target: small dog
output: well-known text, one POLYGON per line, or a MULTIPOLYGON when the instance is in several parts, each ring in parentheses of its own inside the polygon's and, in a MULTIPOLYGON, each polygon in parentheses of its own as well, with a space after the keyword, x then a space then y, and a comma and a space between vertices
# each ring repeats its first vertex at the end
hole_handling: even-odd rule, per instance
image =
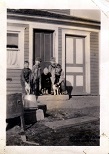
POLYGON ((55 83, 53 86, 53 91, 54 95, 59 95, 60 93, 60 86, 57 86, 55 83))
POLYGON ((27 94, 30 94, 30 86, 26 81, 25 83, 25 90, 27 94))

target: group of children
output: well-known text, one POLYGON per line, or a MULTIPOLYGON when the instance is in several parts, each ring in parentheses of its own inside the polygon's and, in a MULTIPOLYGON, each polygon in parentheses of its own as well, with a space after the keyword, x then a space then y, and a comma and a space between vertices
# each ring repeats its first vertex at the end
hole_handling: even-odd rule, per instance
POLYGON ((43 73, 40 66, 41 60, 40 58, 36 58, 35 63, 35 64, 32 69, 32 71, 29 67, 29 62, 27 61, 24 62, 24 70, 23 68, 21 72, 21 76, 20 80, 21 79, 22 90, 22 94, 24 97, 26 93, 25 89, 25 85, 28 84, 30 87, 30 93, 35 95, 38 96, 44 93, 44 90, 47 90, 48 92, 48 94, 53 94, 53 88, 52 88, 55 83, 56 86, 60 86, 60 87, 62 94, 66 94, 65 84, 64 79, 64 73, 62 69, 60 64, 56 64, 55 60, 54 56, 53 58, 51 58, 50 64, 48 68, 44 68, 43 73))

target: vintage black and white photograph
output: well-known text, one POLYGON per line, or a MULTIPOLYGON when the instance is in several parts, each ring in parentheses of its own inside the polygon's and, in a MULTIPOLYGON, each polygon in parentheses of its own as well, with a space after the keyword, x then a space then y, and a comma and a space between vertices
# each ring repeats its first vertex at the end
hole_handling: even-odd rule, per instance
POLYGON ((6 95, 6 145, 9 146, 100 146, 100 114, 99 71, 100 33, 101 25, 100 10, 91 10, 57 9, 11 9, 7 8, 7 42, 6 46, 7 50, 7 67, 6 84, 7 88, 6 95))
POLYGON ((11 153, 16 154, 25 153, 32 154, 36 153, 55 154, 108 154, 109 152, 108 146, 109 144, 109 119, 108 121, 109 113, 109 78, 109 70, 108 72, 109 64, 109 0, 75 0, 62 0, 64 1, 57 0, 53 1, 47 0, 43 0, 37 1, 33 0, 29 1, 25 0, 0 0, 0 84, 0 154, 9 154, 11 153))
POLYGON ((64 1, 57 0, 53 1, 47 0, 33 0, 29 1, 25 0, 0 0, 0 82, 0 154, 18 154, 22 153, 33 154, 52 154, 50 153, 57 154, 109 154, 109 119, 108 121, 109 113, 109 70, 108 72, 109 64, 109 0, 75 0, 62 0, 64 1))

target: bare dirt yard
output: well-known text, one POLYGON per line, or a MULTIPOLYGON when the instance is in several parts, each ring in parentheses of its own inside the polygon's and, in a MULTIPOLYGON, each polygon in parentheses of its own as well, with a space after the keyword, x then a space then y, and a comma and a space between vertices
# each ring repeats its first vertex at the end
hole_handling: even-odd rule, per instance
MULTIPOLYGON (((46 115, 44 119, 44 120, 34 123, 35 124, 26 125, 26 128, 25 133, 28 141, 34 141, 35 143, 39 143, 40 146, 99 146, 100 136, 99 137, 100 131, 99 112, 99 107, 95 106, 96 107, 88 107, 80 109, 73 109, 69 108, 65 109, 54 109, 47 111, 46 115), (99 117, 98 118, 98 120, 85 123, 80 123, 79 125, 75 125, 67 127, 63 127, 59 129, 54 129, 50 128, 45 125, 46 122, 63 121, 63 124, 65 120, 70 119, 82 117, 83 116, 99 117)), ((31 146, 31 144, 27 144, 23 142, 22 142, 21 138, 20 127, 20 122, 19 118, 9 119, 9 127, 7 131, 6 132, 6 145, 9 146, 13 146, 17 145, 18 146, 31 146)))

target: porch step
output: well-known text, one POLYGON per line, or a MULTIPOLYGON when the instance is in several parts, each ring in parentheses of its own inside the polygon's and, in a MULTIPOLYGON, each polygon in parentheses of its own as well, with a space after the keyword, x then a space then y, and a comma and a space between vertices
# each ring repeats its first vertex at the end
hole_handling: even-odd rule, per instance
POLYGON ((42 102, 45 101, 61 101, 59 100, 64 101, 65 101, 69 99, 69 95, 43 95, 38 97, 38 101, 42 102))
POLYGON ((56 96, 48 96, 44 95, 46 96, 39 96, 38 99, 39 102, 46 105, 47 106, 47 110, 62 108, 76 108, 78 109, 88 107, 100 106, 100 97, 98 96, 74 96, 70 99, 68 99, 68 95, 56 96))
POLYGON ((59 129, 68 127, 73 126, 77 126, 78 125, 87 123, 92 122, 99 120, 99 118, 84 116, 82 117, 81 117, 70 119, 57 121, 51 122, 45 122, 45 124, 44 125, 52 129, 59 129))

